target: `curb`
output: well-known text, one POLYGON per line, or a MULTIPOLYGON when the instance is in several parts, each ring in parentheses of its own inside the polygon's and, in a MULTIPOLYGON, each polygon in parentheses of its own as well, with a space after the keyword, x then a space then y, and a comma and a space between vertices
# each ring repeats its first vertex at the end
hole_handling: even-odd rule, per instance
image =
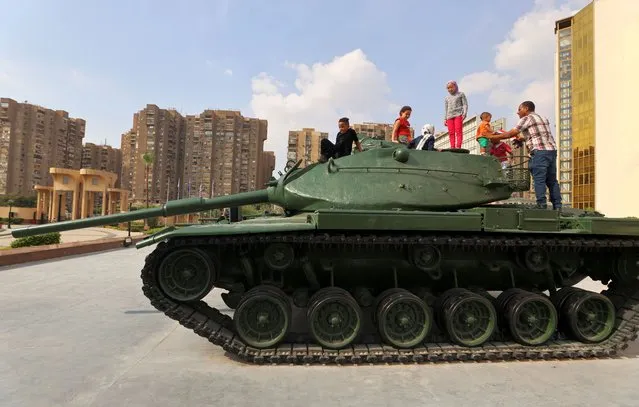
MULTIPOLYGON (((5 266, 52 259, 62 257, 89 253, 126 247, 124 243, 126 237, 119 237, 117 238, 108 238, 98 239, 87 242, 74 242, 9 249, 0 251, 0 267, 5 266)), ((147 236, 138 236, 136 237, 131 237, 132 241, 130 247, 147 236)))

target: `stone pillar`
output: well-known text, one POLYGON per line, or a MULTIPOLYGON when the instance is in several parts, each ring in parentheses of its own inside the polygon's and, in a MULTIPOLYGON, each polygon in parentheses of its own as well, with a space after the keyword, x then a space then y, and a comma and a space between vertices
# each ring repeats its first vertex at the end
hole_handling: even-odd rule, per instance
POLYGON ((87 217, 88 201, 88 195, 91 193, 88 191, 83 191, 81 195, 82 195, 81 204, 81 213, 80 218, 83 219, 87 217))
POLYGON ((102 216, 105 216, 106 214, 108 202, 108 193, 106 189, 107 188, 105 188, 102 193, 102 216))
POLYGON ((54 190, 51 214, 51 218, 52 220, 59 221, 58 217, 57 219, 59 204, 59 197, 61 194, 54 190))
POLYGON ((42 199, 41 192, 40 190, 36 190, 36 220, 40 218, 41 209, 42 205, 42 199))
POLYGON ((121 192, 120 195, 120 212, 127 212, 128 210, 128 191, 124 192, 121 192))
POLYGON ((92 191, 90 192, 89 193, 89 215, 90 217, 94 216, 95 204, 95 197, 96 192, 92 191))
POLYGON ((79 195, 80 193, 79 189, 79 185, 77 182, 75 183, 72 198, 72 208, 71 210, 72 220, 76 220, 78 216, 79 203, 80 199, 79 195))
POLYGON ((54 191, 55 190, 51 189, 48 194, 48 213, 49 213, 48 217, 49 221, 52 221, 53 217, 53 207, 54 195, 54 191))

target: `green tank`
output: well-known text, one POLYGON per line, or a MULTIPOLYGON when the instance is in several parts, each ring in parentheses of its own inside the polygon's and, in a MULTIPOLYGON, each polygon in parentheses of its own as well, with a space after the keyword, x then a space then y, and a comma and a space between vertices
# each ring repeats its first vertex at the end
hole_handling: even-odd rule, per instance
POLYGON ((169 201, 163 207, 12 230, 15 237, 260 203, 272 203, 284 208, 284 214, 237 221, 167 228, 137 243, 137 248, 157 245, 145 260, 141 275, 143 292, 157 310, 239 358, 254 363, 367 363, 607 357, 620 352, 635 338, 639 320, 639 220, 614 218, 577 210, 544 210, 507 202, 514 192, 530 190, 530 176, 525 164, 503 170, 496 158, 469 154, 467 150, 424 151, 407 149, 392 143, 365 138, 363 152, 301 168, 299 161, 261 190, 216 197, 169 201), (574 287, 587 277, 608 286, 601 294, 574 287), (217 309, 207 304, 207 295, 216 287, 229 309, 217 309))

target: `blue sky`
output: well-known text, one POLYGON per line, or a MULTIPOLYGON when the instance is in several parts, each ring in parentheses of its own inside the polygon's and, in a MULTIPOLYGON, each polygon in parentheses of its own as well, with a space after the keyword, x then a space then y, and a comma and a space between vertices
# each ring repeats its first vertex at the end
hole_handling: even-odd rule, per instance
POLYGON ((195 0, 191 1, 143 0, 98 2, 90 1, 0 0, 3 25, 0 37, 0 96, 69 111, 71 116, 87 119, 86 140, 120 146, 120 135, 131 127, 133 113, 150 103, 179 109, 183 114, 197 114, 206 108, 239 109, 245 115, 269 119, 269 140, 266 147, 277 151, 277 170, 283 165, 288 129, 314 126, 335 136, 337 119, 346 113, 355 121, 393 122, 397 107, 408 103, 414 110, 411 122, 417 130, 428 121, 441 130, 446 81, 456 79, 469 97, 471 114, 489 110, 496 116, 507 115, 509 127, 515 124, 514 110, 522 97, 537 98, 539 112, 553 118, 552 71, 554 21, 587 4, 586 0, 405 1, 401 3, 377 0, 333 1, 195 0))

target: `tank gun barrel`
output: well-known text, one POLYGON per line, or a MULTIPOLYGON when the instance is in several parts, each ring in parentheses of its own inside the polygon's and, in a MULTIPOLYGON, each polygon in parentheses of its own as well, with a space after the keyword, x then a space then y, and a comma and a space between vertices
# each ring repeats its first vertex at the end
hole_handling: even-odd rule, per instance
POLYGON ((159 216, 165 217, 221 208, 269 202, 268 189, 246 192, 237 194, 212 198, 191 198, 169 201, 160 207, 139 210, 109 215, 53 223, 17 229, 12 230, 12 236, 16 238, 84 228, 126 222, 159 216))

